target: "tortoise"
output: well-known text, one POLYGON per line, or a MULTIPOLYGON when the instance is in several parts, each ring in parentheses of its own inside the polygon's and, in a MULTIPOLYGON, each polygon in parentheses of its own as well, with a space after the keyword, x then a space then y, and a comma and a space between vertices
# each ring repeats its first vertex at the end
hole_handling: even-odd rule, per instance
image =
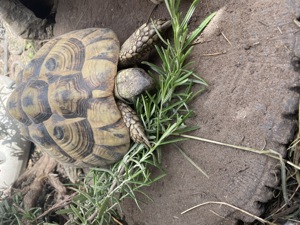
POLYGON ((139 68, 132 68, 124 69, 118 72, 118 67, 127 67, 142 59, 142 55, 149 50, 158 38, 154 26, 160 32, 166 30, 170 25, 170 21, 162 20, 157 20, 140 26, 120 48, 118 39, 115 33, 109 28, 90 28, 74 31, 63 35, 49 41, 40 49, 18 77, 15 90, 9 98, 6 107, 9 114, 19 122, 21 130, 25 137, 33 142, 43 150, 63 164, 85 168, 107 166, 121 159, 126 153, 130 146, 130 137, 136 142, 145 144, 149 148, 150 144, 138 117, 131 107, 122 100, 129 100, 153 86, 153 80, 145 71, 139 68), (115 97, 122 99, 117 101, 115 97))

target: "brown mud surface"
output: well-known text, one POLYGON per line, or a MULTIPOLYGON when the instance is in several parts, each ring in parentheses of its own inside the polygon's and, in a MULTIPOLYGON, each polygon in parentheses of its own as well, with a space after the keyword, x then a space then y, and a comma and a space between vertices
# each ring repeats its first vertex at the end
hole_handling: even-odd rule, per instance
MULTIPOLYGON (((217 15, 204 32, 201 43, 195 46, 190 60, 194 61, 195 71, 209 83, 208 90, 192 102, 191 106, 195 111, 195 116, 189 121, 191 125, 200 125, 200 129, 192 134, 193 135, 227 143, 261 149, 272 149, 285 155, 287 146, 294 134, 296 125, 296 113, 299 96, 296 90, 299 85, 299 73, 294 71, 291 61, 294 55, 300 56, 300 28, 292 21, 300 16, 300 2, 296 0, 226 0, 202 1, 192 18, 190 28, 194 29, 211 12, 218 11, 217 15)), ((278 184, 278 162, 266 156, 196 141, 184 141, 181 146, 188 156, 209 175, 209 179, 204 176, 191 165, 175 148, 167 147, 163 152, 163 167, 168 175, 144 191, 154 200, 141 203, 141 212, 133 201, 127 200, 124 204, 124 212, 127 222, 132 225, 162 225, 166 224, 181 225, 199 225, 235 224, 238 220, 253 221, 253 219, 227 206, 208 204, 182 215, 181 212, 195 205, 212 201, 225 202, 260 216, 264 209, 264 205, 272 196, 272 188, 278 184)), ((85 1, 79 0, 64 0, 59 2, 54 31, 55 36, 77 29, 92 27, 108 27, 114 30, 122 43, 133 31, 147 20, 153 8, 153 4, 147 0, 116 1, 94 0, 85 1)), ((152 18, 169 18, 165 6, 162 4, 153 10, 152 18)), ((190 4, 190 0, 182 1, 182 12, 184 13, 190 4)))

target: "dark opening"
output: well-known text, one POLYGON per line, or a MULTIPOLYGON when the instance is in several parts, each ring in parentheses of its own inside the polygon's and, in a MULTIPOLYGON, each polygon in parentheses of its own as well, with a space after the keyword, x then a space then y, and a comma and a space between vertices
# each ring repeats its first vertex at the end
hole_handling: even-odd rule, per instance
POLYGON ((297 56, 293 56, 291 60, 291 63, 295 71, 300 71, 300 57, 297 56))
POLYGON ((44 19, 48 17, 54 4, 54 0, 18 0, 23 4, 29 9, 34 12, 35 15, 39 18, 40 18, 44 19))

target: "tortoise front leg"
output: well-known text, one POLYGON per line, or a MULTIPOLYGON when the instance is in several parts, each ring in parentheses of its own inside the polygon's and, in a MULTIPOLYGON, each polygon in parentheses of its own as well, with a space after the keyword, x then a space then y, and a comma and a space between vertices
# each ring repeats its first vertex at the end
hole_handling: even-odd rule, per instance
POLYGON ((149 148, 151 148, 151 146, 148 139, 146 135, 143 127, 140 120, 137 115, 136 113, 131 107, 120 101, 117 101, 117 105, 122 115, 123 120, 128 128, 129 130, 130 136, 133 141, 137 143, 140 143, 145 145, 149 148))
POLYGON ((154 46, 159 40, 156 30, 161 33, 167 30, 171 25, 171 21, 167 20, 158 19, 144 24, 140 27, 125 41, 121 47, 120 51, 119 62, 119 67, 122 68, 134 65, 141 62, 154 47, 154 46))

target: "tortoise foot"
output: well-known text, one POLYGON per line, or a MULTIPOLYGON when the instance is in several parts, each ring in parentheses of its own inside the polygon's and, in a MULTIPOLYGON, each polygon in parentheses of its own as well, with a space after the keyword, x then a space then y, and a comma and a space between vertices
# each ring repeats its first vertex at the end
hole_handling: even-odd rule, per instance
POLYGON ((131 138, 134 142, 143 144, 150 148, 151 146, 147 137, 146 136, 145 132, 140 120, 136 114, 136 113, 131 107, 120 101, 118 101, 117 104, 121 113, 122 113, 122 117, 125 123, 129 130, 130 136, 131 138))

